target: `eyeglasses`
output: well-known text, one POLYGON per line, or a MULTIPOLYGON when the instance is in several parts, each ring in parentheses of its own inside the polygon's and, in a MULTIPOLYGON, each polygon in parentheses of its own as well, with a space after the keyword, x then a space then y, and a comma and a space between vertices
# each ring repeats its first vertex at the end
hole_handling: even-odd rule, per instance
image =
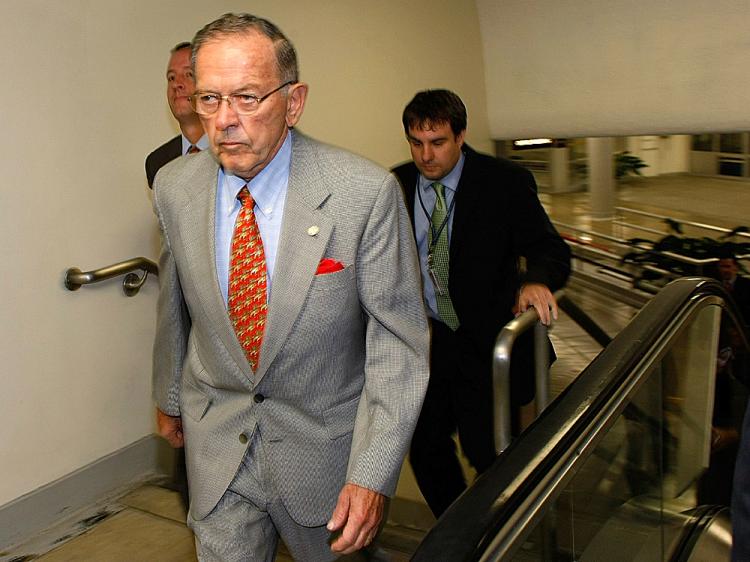
POLYGON ((210 92, 196 92, 189 98, 191 106, 196 113, 200 115, 213 115, 219 108, 222 101, 226 101, 229 106, 233 108, 238 115, 247 115, 255 112, 263 101, 286 86, 296 83, 295 81, 288 81, 263 96, 258 96, 248 93, 235 93, 226 95, 210 92))

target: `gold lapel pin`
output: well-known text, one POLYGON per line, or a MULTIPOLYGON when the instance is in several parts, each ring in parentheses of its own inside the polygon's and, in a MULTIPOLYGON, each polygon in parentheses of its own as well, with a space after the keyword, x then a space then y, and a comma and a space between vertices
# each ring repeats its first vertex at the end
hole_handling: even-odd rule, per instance
POLYGON ((308 228, 307 232, 309 236, 316 236, 319 232, 319 227, 314 225, 308 228))

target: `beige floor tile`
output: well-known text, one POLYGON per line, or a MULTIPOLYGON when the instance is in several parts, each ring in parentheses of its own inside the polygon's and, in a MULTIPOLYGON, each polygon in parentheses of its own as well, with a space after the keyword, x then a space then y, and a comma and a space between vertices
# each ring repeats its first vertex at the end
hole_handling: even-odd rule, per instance
POLYGON ((176 521, 182 523, 186 522, 186 511, 179 493, 154 485, 147 485, 139 488, 128 494, 118 501, 124 505, 176 521))
POLYGON ((187 527, 170 520, 132 509, 128 509, 104 520, 89 532, 74 539, 38 559, 44 562, 134 562, 138 561, 159 562, 190 562, 196 560, 192 533, 187 527))

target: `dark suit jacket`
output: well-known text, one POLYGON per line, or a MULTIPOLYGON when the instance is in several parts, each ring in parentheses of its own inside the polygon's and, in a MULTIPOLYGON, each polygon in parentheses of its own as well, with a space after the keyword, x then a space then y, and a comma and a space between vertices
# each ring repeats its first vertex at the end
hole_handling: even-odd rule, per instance
POLYGON ((750 324, 750 280, 749 278, 737 275, 731 294, 738 306, 743 316, 743 320, 746 325, 750 324))
POLYGON ((154 179, 158 170, 166 164, 182 155, 182 144, 181 135, 176 136, 156 149, 147 156, 145 163, 146 174, 149 187, 152 188, 154 179))
MULTIPOLYGON (((464 144, 465 161, 456 196, 449 254, 450 266, 449 292, 463 332, 475 342, 479 353, 490 362, 495 341, 499 332, 514 316, 512 311, 520 285, 524 282, 543 283, 555 292, 565 284, 570 270, 570 250, 551 224, 536 194, 536 185, 531 172, 513 162, 478 153, 464 144), (526 270, 522 275, 519 263, 520 256, 525 258, 526 270)), ((533 393, 533 347, 532 332, 517 341, 511 364, 513 402, 526 403, 533 393)), ((413 223, 414 205, 418 171, 413 161, 396 167, 393 171, 403 186, 407 207, 413 223)))

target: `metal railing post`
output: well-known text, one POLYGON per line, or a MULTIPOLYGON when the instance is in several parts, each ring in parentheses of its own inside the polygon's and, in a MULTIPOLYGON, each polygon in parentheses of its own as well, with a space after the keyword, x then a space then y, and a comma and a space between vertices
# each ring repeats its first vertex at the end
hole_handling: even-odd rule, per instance
POLYGON ((535 397, 535 409, 537 418, 550 402, 549 361, 549 347, 547 335, 548 327, 537 321, 534 327, 534 352, 535 386, 536 390, 535 397))
MULTIPOLYGON (((497 337, 493 352, 493 422, 495 451, 497 455, 507 448, 512 439, 511 422, 510 378, 511 352, 517 338, 529 329, 534 328, 534 350, 535 358, 534 369, 536 400, 536 414, 539 415, 550 402, 549 368, 549 348, 547 334, 548 327, 539 322, 539 316, 533 307, 506 324, 497 337)), ((555 298, 558 302, 564 297, 564 290, 555 292, 555 298)))
POLYGON ((493 416, 495 452, 498 456, 511 442, 510 370, 510 356, 515 337, 514 331, 507 329, 515 320, 505 326, 498 336, 494 350, 493 371, 493 416))

